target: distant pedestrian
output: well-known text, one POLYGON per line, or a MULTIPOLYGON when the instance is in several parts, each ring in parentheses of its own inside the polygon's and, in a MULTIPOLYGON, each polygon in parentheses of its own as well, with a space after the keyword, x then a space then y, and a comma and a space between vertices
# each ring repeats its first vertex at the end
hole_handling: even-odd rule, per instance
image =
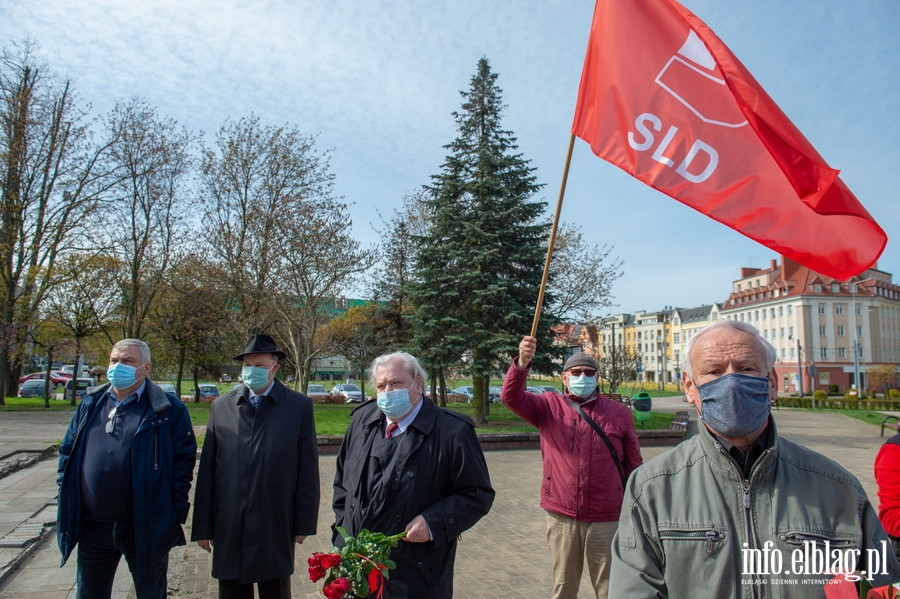
POLYGON ((294 544, 303 542, 307 536, 316 534, 320 490, 316 436, 310 397, 286 388, 275 376, 280 367, 277 360, 285 357, 268 334, 251 335, 243 353, 234 358, 242 363, 243 384, 213 402, 201 455, 196 491, 191 538, 207 551, 212 551, 212 576, 219 580, 219 598, 224 599, 252 599, 254 582, 258 589, 260 599, 291 599, 290 577, 294 570, 294 544))
POLYGON ((551 556, 554 585, 552 599, 573 599, 577 596, 585 561, 596 598, 606 599, 608 595, 611 543, 616 530, 627 476, 643 462, 631 412, 627 407, 599 393, 597 362, 584 352, 575 353, 565 362, 562 377, 565 392, 528 393, 525 389, 529 369, 537 347, 537 339, 526 335, 520 343, 518 356, 509 368, 501 392, 501 400, 509 409, 539 429, 543 462, 543 480, 540 504, 547 516, 547 540, 551 556))
POLYGON ((57 534, 63 565, 77 544, 77 599, 101 599, 110 598, 118 562, 124 555, 133 579, 137 599, 163 599, 167 593, 168 553, 173 546, 186 544, 182 527, 189 510, 189 495, 196 455, 196 443, 187 409, 176 396, 166 393, 148 378, 151 368, 150 350, 143 341, 126 338, 113 346, 107 375, 110 383, 87 389, 75 412, 59 450, 57 534))

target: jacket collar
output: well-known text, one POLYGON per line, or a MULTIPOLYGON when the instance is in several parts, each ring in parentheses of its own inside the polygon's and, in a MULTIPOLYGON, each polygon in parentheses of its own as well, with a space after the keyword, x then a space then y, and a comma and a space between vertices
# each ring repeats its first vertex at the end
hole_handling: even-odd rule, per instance
MULTIPOLYGON (((698 421, 698 438, 704 453, 720 467, 732 471, 741 476, 733 459, 724 448, 713 436, 702 421, 698 421)), ((779 439, 774 419, 770 413, 768 428, 768 440, 767 447, 754 465, 750 475, 752 479, 756 472, 768 467, 778 454, 779 444, 779 439)))
MULTIPOLYGON (((159 386, 149 379, 146 379, 146 386, 143 395, 147 397, 154 412, 158 414, 171 408, 171 403, 166 394, 159 386)), ((110 386, 110 382, 105 384, 89 388, 84 392, 95 400, 107 392, 110 386)))
MULTIPOLYGON (((277 404, 288 394, 288 388, 276 378, 271 390, 267 395, 269 397, 273 399, 277 404)), ((242 398, 246 402, 248 402, 251 395, 250 391, 246 384, 242 384, 240 388, 240 392, 235 395, 233 401, 236 405, 242 398)))

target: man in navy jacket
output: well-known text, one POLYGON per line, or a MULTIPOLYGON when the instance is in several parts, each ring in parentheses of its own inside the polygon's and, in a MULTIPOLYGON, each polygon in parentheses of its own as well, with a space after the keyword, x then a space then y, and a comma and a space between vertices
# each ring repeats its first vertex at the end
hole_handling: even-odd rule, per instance
POLYGON ((149 347, 139 339, 125 339, 113 345, 108 373, 109 384, 89 389, 76 410, 59 450, 57 535, 64 565, 77 543, 77 599, 109 599, 120 557, 124 555, 132 575, 137 599, 163 599, 167 594, 168 553, 173 546, 186 544, 182 526, 190 509, 188 499, 196 456, 196 443, 188 411, 178 398, 165 392, 147 378, 151 368, 149 347))

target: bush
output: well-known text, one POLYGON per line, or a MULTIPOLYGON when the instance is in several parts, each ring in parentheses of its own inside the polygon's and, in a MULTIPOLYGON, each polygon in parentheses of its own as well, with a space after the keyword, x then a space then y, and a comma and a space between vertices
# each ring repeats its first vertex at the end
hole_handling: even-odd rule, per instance
POLYGON ((889 392, 889 398, 893 400, 894 399, 900 399, 900 390, 896 389, 890 389, 889 392))
POLYGON ((339 395, 325 394, 310 394, 309 396, 314 403, 329 404, 341 404, 345 403, 344 397, 339 395))
POLYGON ((814 391, 813 396, 814 399, 819 401, 827 399, 828 395, 824 390, 819 389, 814 391))
POLYGON ((848 389, 844 394, 845 399, 852 400, 861 400, 868 399, 864 390, 848 389))
POLYGON ((829 384, 828 389, 829 387, 828 393, 831 394, 839 394, 839 388, 837 384, 829 384))
POLYGON ((466 403, 470 400, 467 394, 461 393, 447 393, 447 403, 466 403))

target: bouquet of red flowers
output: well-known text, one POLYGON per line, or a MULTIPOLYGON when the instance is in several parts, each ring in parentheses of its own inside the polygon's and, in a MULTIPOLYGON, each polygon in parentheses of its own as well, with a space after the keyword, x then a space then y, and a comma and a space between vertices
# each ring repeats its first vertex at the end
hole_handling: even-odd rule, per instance
POLYGON ((389 578, 389 571, 396 568, 396 564, 388 557, 391 551, 406 534, 405 532, 390 536, 364 529, 355 537, 350 536, 344 528, 336 527, 346 543, 342 549, 334 548, 332 553, 326 554, 316 552, 308 560, 310 581, 317 582, 325 577, 323 593, 328 599, 340 599, 346 596, 364 598, 373 592, 381 598, 385 579, 389 578))

